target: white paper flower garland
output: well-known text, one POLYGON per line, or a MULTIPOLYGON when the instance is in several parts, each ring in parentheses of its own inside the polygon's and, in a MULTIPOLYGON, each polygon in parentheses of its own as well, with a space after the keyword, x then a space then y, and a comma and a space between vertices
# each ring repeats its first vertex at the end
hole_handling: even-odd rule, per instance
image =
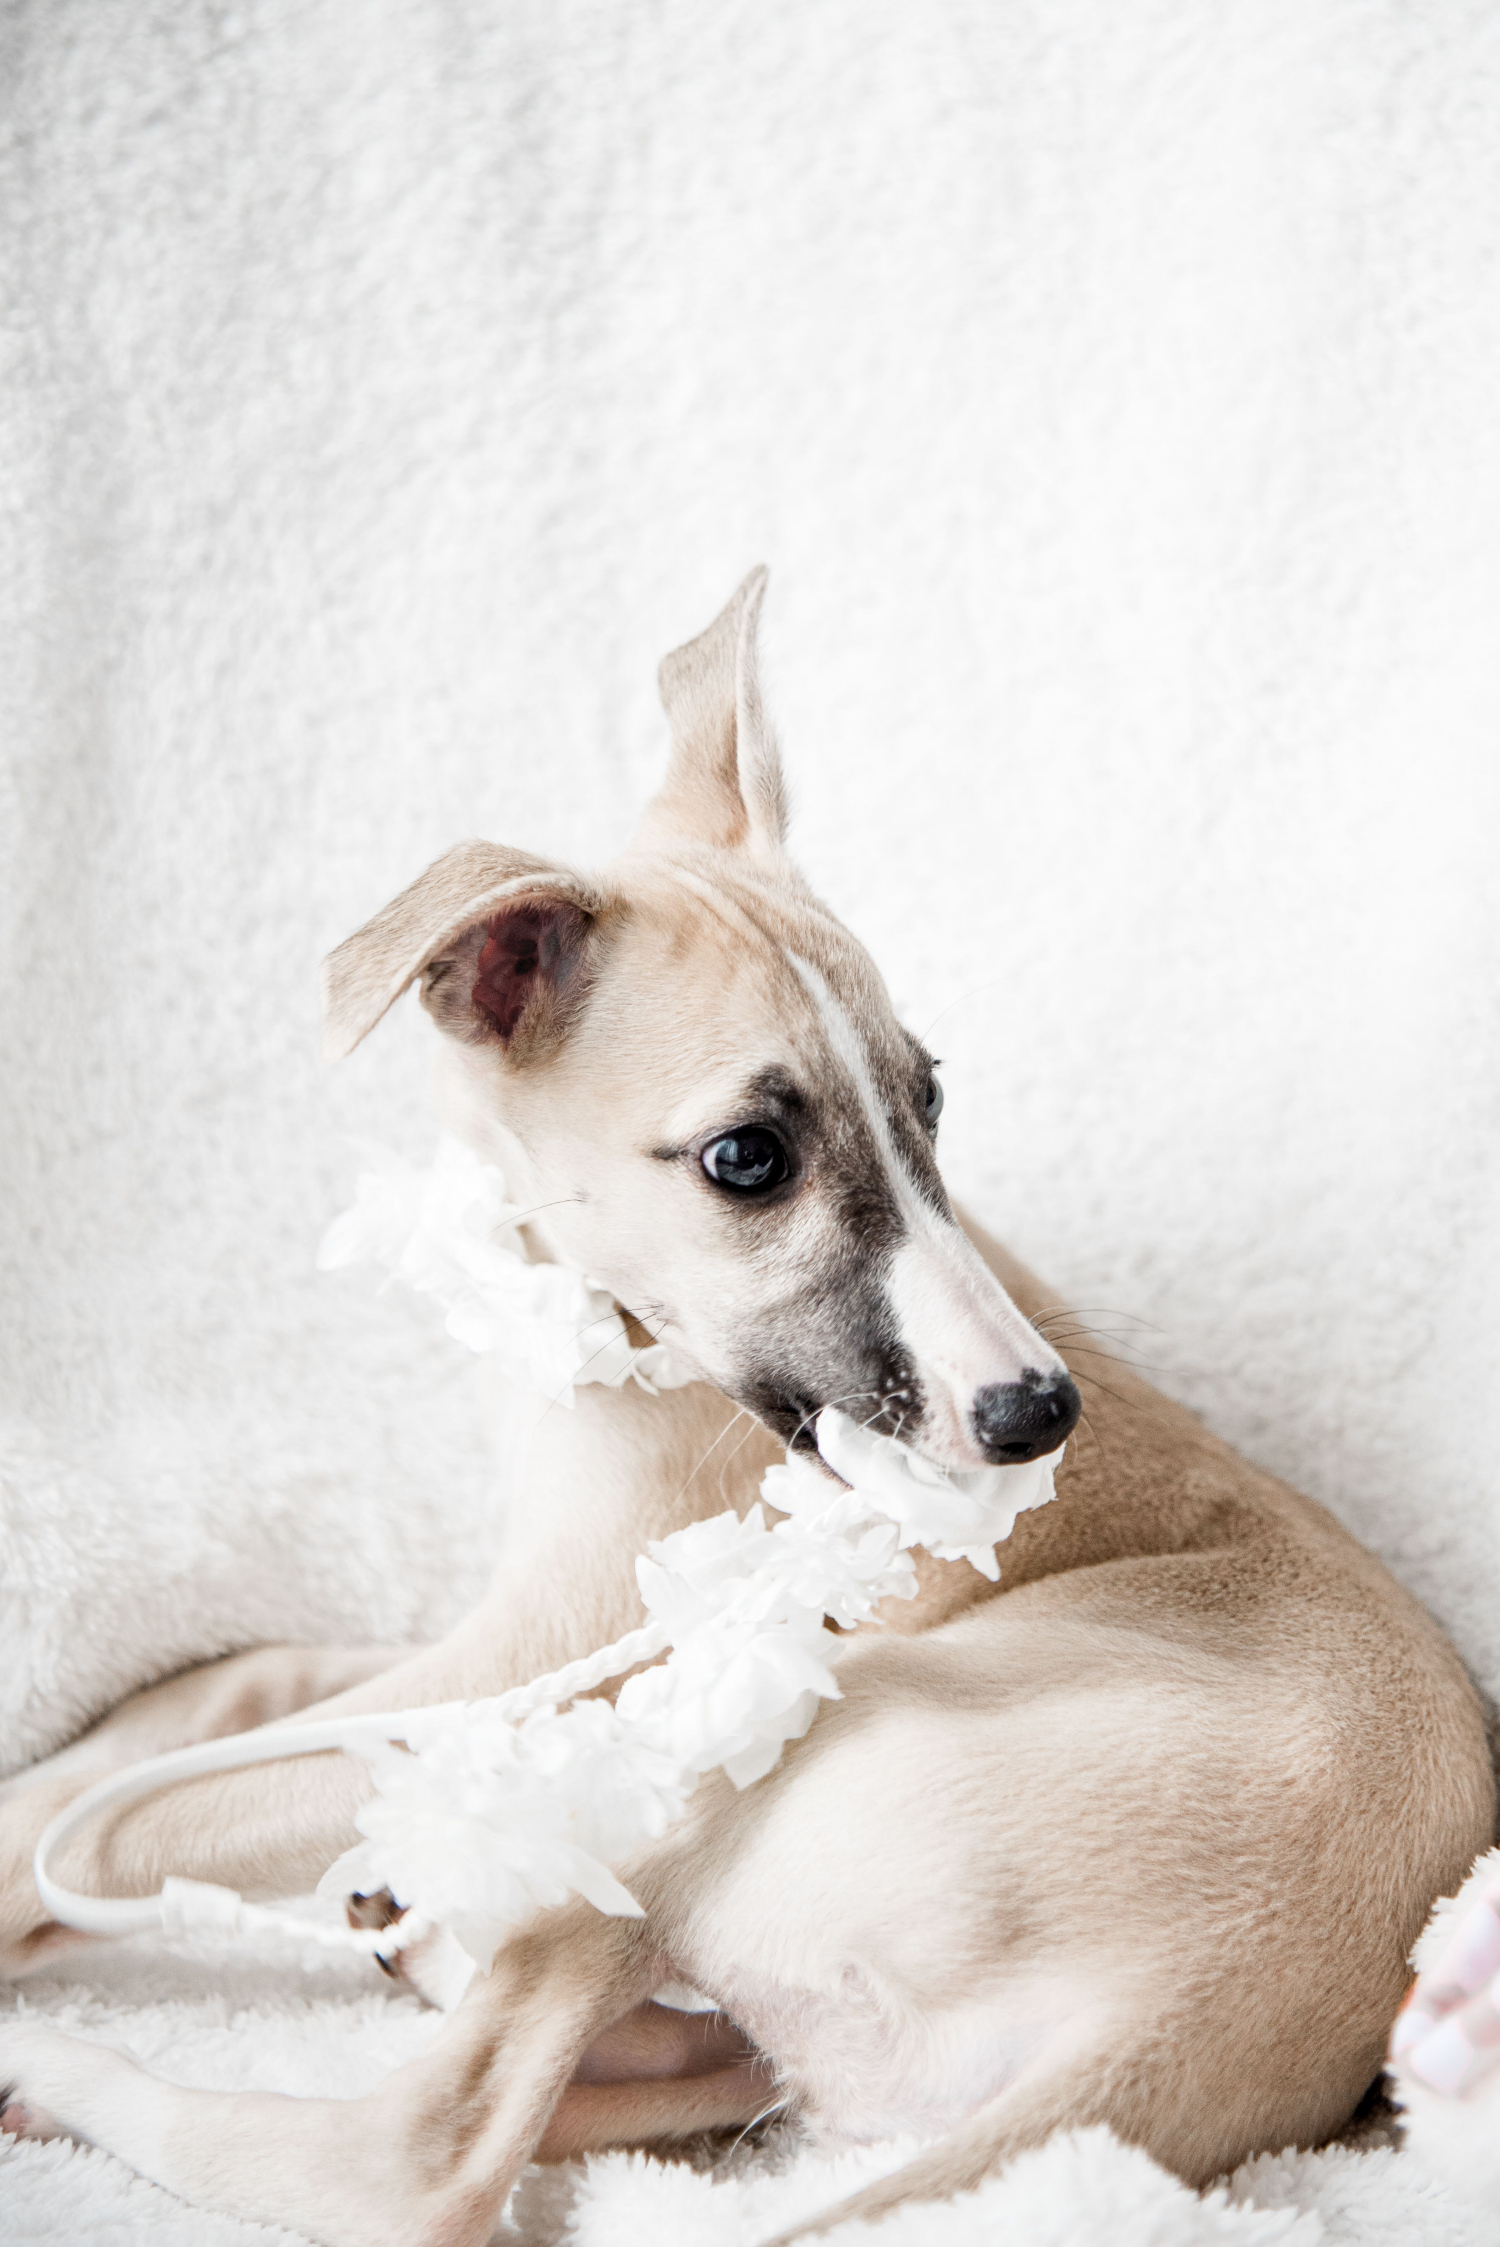
MULTIPOLYGON (((768 1523, 762 1505, 697 1522, 651 1545, 635 1566, 648 1623, 565 1670, 493 1699, 306 1725, 292 1724, 181 1752, 103 1781, 56 1819, 36 1850, 37 1885, 55 1918, 93 1932, 124 1932, 142 1925, 249 1927, 269 1916, 226 1889, 175 1879, 153 1900, 88 1899, 63 1890, 49 1875, 48 1857, 94 1811, 179 1777, 338 1746, 369 1760, 376 1789, 354 1820, 365 1838, 328 1869, 320 1893, 391 1892, 406 1916, 380 1932, 295 1922, 308 1932, 388 1956, 440 1927, 485 1971, 507 1932, 576 1892, 607 1914, 640 1916, 640 1907, 612 1870, 680 1817, 700 1777, 721 1768, 738 1788, 765 1776, 837 1689, 825 1621, 850 1631, 888 1598, 915 1594, 914 1546, 999 1576, 994 1545, 1010 1535, 1018 1514, 1053 1498, 1056 1459, 950 1474, 829 1406, 816 1420, 817 1450, 838 1481, 800 1453, 765 1474, 761 1495, 780 1518, 768 1523), (609 1702, 576 1697, 648 1661, 609 1702)), ((448 1330, 476 1350, 498 1350, 509 1375, 564 1403, 584 1380, 665 1388, 693 1379, 659 1343, 633 1350, 622 1314, 605 1290, 558 1265, 527 1263, 513 1236, 525 1213, 508 1201, 502 1175, 451 1140, 424 1173, 373 1147, 354 1207, 334 1223, 319 1252, 323 1269, 368 1258, 444 1306, 448 1330)))
POLYGON ((660 1344, 636 1348, 610 1291, 555 1261, 530 1262, 516 1232, 529 1213, 509 1201, 503 1175, 454 1138, 443 1137, 431 1167, 423 1172, 374 1142, 355 1143, 372 1167, 358 1178, 355 1203, 329 1226, 318 1251, 319 1270, 372 1261, 416 1292, 437 1298, 446 1312, 445 1331, 477 1353, 498 1352, 513 1377, 570 1407, 575 1383, 599 1383, 617 1387, 632 1379, 650 1391, 680 1386, 692 1378, 660 1344))

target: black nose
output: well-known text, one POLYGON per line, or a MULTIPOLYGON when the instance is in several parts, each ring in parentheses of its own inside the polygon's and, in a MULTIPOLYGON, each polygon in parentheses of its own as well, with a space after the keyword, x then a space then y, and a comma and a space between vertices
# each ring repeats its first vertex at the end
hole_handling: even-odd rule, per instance
POLYGON ((1080 1418, 1081 1401, 1076 1384, 1066 1373, 1048 1375, 1028 1370, 1018 1382, 986 1386, 977 1393, 973 1410, 974 1429, 987 1458, 995 1464, 1021 1464, 1048 1454, 1065 1442, 1080 1418))

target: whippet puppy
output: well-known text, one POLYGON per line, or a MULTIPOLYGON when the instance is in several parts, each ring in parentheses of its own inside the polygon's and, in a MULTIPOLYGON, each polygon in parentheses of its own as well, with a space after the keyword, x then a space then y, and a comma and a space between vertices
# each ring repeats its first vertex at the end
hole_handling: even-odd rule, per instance
MULTIPOLYGON (((929 2149, 822 2221, 958 2191, 1060 2126, 1103 2123, 1198 2183, 1260 2149, 1316 2143, 1341 2127, 1378 2071, 1427 1907, 1492 1839, 1496 1801, 1481 1712, 1456 1656, 1421 1608, 1322 1510, 1233 1453, 1119 1363, 1060 1469, 1057 1501, 1019 1519, 996 1587, 966 1563, 924 1560, 918 1597, 829 1646, 843 1694, 758 1784, 703 1783, 684 1821, 618 1869, 647 1916, 613 1920, 579 1900, 536 1917, 475 1979, 426 2055, 349 2102, 170 2087, 115 2052, 0 2016, 7 2128, 88 2139, 192 2202, 290 2226, 331 2247, 480 2247, 523 2163, 604 2145, 661 2145, 783 2105, 831 2138, 923 2133, 929 2149), (649 2003, 665 1979, 691 1983, 719 2008, 705 2021, 649 2003)), ((756 683, 757 572, 710 628, 661 667, 674 744, 668 777, 627 854, 595 877, 479 841, 458 845, 330 957, 326 986, 329 1048, 350 1051, 414 980, 440 1033, 446 1119, 533 1209, 529 1245, 590 1273, 700 1377, 667 1395, 583 1387, 571 1412, 521 1405, 518 1526, 485 1604, 442 1645, 382 1664, 371 1652, 249 1654, 143 1696, 0 1810, 0 1956, 18 1973, 68 1939, 45 1921, 29 1872, 38 1831, 103 1763, 290 1710, 340 1685, 324 1714, 489 1696, 612 1640, 640 1620, 631 1562, 649 1539, 754 1496, 763 1471, 830 1402, 951 1469, 1045 1456, 1073 1434, 1085 1378, 1046 1290, 950 1206, 933 1150, 939 1099, 930 1055, 898 1022, 874 964, 787 861, 782 775, 756 683)), ((173 1873, 267 1894, 305 1890, 352 1841, 365 1767, 323 1756, 197 1781, 99 1822, 55 1866, 70 1887, 147 1894, 173 1873)))

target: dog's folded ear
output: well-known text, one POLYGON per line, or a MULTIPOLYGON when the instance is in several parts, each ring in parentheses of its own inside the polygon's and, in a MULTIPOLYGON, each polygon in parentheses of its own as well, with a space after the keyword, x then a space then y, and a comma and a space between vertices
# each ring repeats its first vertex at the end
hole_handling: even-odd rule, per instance
POLYGON ((337 948, 324 963, 324 1051, 331 1060, 350 1054, 415 978, 422 977, 422 1002, 442 1029, 468 1044, 501 1046, 517 1058, 535 1052, 563 1027, 586 990, 596 919, 606 900, 596 885, 576 873, 485 842, 471 841, 453 847, 366 925, 337 948))
POLYGON ((673 842, 692 842, 774 858, 782 850, 787 822, 786 792, 778 750, 763 709, 758 672, 756 634, 768 572, 754 569, 707 631, 663 659, 658 673, 661 696, 672 727, 672 752, 665 784, 644 815, 636 843, 647 848, 670 847, 673 842))

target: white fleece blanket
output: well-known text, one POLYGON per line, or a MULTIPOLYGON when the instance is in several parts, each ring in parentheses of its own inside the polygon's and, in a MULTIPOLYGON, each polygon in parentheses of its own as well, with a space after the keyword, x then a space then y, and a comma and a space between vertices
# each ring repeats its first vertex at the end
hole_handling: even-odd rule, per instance
MULTIPOLYGON (((662 768, 655 659, 704 623, 753 560, 773 563, 766 641, 809 874, 876 949, 912 1022, 946 1058, 948 1170, 961 1192, 1079 1304, 1140 1319, 1141 1355, 1231 1439, 1329 1504, 1437 1611, 1486 1688, 1500 1689, 1494 1118, 1500 1091, 1492 882, 1500 721, 1500 13, 1381 0, 922 0, 663 0, 655 8, 436 0, 14 0, 0 19, 0 245, 5 267, 1 720, 0 1769, 55 1746, 127 1689, 193 1658, 272 1638, 411 1638, 445 1628, 486 1566, 502 1498, 473 1431, 464 1359, 414 1306, 314 1277, 310 1251, 346 1173, 339 1133, 374 1130, 421 1154, 423 1025, 409 1008, 337 1075, 316 1058, 316 960, 450 841, 472 832, 589 862, 616 846, 662 768)), ((155 1949, 96 1961, 29 1997, 200 2079, 357 2084, 427 2032, 401 1999, 271 1961, 155 1949)), ((1449 2238, 1400 2156, 1333 2154, 1256 2166, 1229 2203, 1197 2204, 1140 2159, 1093 2140, 1049 2148, 961 2213, 908 2218, 899 2238, 1097 2238, 1100 2207, 1135 2210, 1120 2240, 1449 2238)), ((0 2157, 0 2237, 229 2240, 248 2230, 180 2213, 96 2154, 30 2147, 0 2157)), ((797 2166, 727 2185, 613 2161, 579 2187, 575 2240, 738 2239, 829 2182, 797 2166)), ((540 2242, 564 2220, 543 2192, 522 2224, 540 2242)))
MULTIPOLYGON (((950 2205, 909 2207, 876 2227, 849 2224, 827 2235, 836 2247, 1199 2247, 1497 2247, 1500 2221, 1463 2209, 1408 2155, 1380 2145, 1261 2157, 1201 2198, 1103 2129, 1062 2134, 976 2193, 950 2205)), ((130 1943, 28 1997, 64 2026, 129 2048, 160 2072, 200 2086, 326 2095, 333 2082, 355 2096, 426 2044, 439 2022, 374 1972, 318 1953, 300 1961, 297 1946, 130 1943)), ((751 2247, 897 2165, 910 2144, 820 2158, 789 2140, 732 2153, 713 2173, 621 2154, 523 2175, 496 2235, 497 2247, 751 2247)), ((189 2209, 96 2150, 58 2143, 15 2145, 0 2157, 0 2241, 103 2247, 302 2247, 294 2233, 189 2209)))

